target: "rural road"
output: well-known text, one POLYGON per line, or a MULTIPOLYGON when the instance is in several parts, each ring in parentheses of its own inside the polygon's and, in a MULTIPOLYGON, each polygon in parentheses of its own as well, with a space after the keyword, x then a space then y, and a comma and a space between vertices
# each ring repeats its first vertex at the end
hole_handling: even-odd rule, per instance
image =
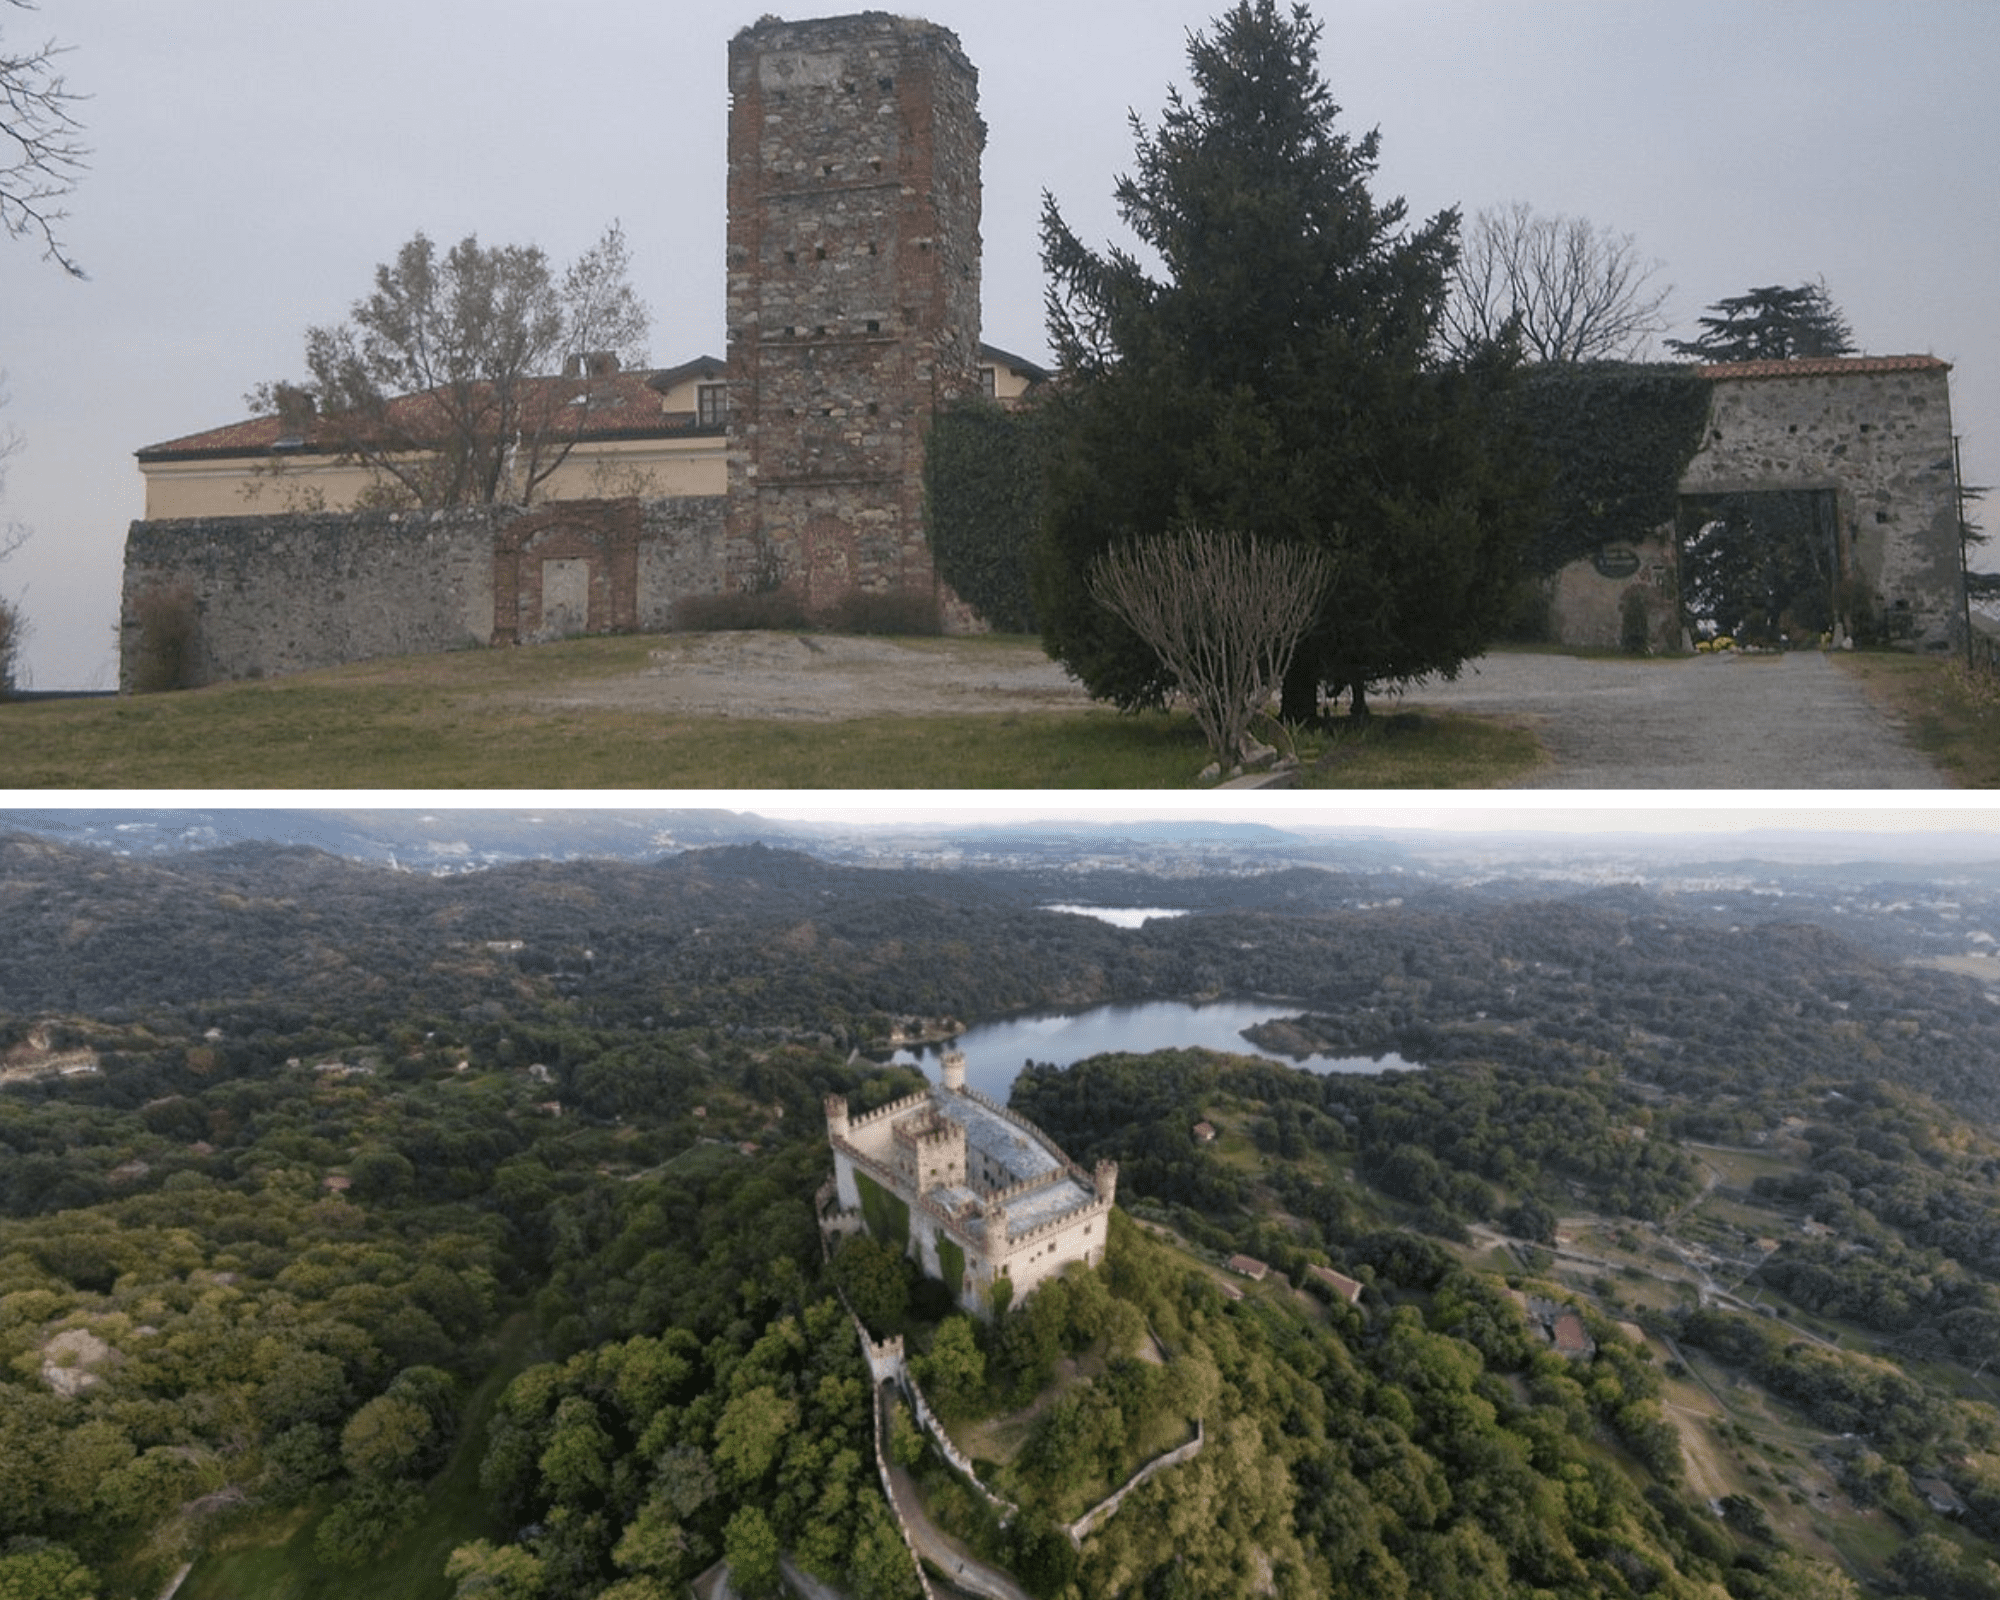
POLYGON ((1719 655, 1662 661, 1589 660, 1550 654, 1506 654, 1485 657, 1467 665, 1456 683, 1430 683, 1409 690, 1401 702, 1405 708, 1448 709, 1518 720, 1533 729, 1552 756, 1552 763, 1524 780, 1522 787, 1610 789, 1671 788, 1945 788, 1945 780, 1839 667, 1816 651, 1764 656, 1719 655))

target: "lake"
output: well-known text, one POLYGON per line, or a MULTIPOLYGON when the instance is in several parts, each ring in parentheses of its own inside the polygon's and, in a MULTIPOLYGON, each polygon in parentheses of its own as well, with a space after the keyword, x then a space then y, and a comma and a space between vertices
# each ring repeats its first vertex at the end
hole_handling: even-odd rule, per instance
MULTIPOLYGON (((1418 1066, 1391 1052, 1378 1057, 1313 1056, 1300 1061, 1262 1050, 1240 1035, 1242 1029, 1271 1018, 1298 1015, 1304 1007, 1266 1000, 1193 1003, 1170 1001, 1100 1006, 1083 1011, 1028 1014, 975 1025, 954 1042, 967 1058, 967 1083, 1005 1104, 1015 1078, 1026 1060, 1066 1066, 1093 1055, 1116 1051, 1142 1053, 1171 1048, 1199 1047, 1256 1056, 1319 1073, 1376 1073, 1387 1070, 1413 1070, 1418 1066)), ((935 1078, 941 1049, 929 1046, 920 1052, 899 1051, 894 1060, 920 1065, 935 1078)))

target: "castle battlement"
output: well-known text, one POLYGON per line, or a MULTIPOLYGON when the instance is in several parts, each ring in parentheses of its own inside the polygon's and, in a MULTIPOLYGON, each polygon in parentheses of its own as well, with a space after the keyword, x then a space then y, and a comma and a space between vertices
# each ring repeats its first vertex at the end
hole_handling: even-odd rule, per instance
POLYGON ((931 1097, 931 1090, 922 1090, 869 1112, 849 1117, 849 1126, 856 1130, 873 1126, 928 1103, 931 1097))

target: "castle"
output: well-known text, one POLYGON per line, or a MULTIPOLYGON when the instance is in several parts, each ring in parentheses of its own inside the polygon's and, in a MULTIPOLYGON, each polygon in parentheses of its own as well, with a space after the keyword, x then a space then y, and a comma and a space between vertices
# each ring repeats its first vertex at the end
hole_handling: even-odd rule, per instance
MULTIPOLYGON (((795 587, 812 615, 832 615, 854 595, 922 597, 951 632, 980 626, 934 568, 924 520, 924 439, 941 406, 982 393, 1006 403, 1051 374, 980 341, 982 155, 977 73, 950 31, 920 20, 870 12, 794 23, 767 16, 730 41, 726 262, 726 353, 643 374, 592 363, 561 380, 580 427, 571 454, 534 504, 433 511, 352 511, 369 485, 348 460, 272 416, 140 450, 148 508, 126 537, 120 683, 134 688, 149 628, 193 624, 195 682, 274 675, 367 659, 605 632, 672 630, 682 600, 784 583, 795 587)), ((1911 355, 1738 363, 1697 369, 1713 396, 1702 444, 1681 481, 1677 520, 1623 533, 1546 580, 1551 635, 1567 643, 1622 647, 1635 603, 1651 644, 1674 648, 1682 631, 1681 554, 1708 531, 1802 518, 1811 526, 1813 583, 1799 614, 1831 616, 1865 595, 1890 640, 1940 651, 1965 627, 1959 498, 1945 361, 1911 355)))
POLYGON ((832 1231, 867 1231, 902 1245, 927 1275, 945 1282, 962 1308, 985 1317, 998 1301, 1018 1303, 1074 1261, 1093 1266, 1102 1262, 1117 1179, 1117 1163, 1102 1160, 1087 1174, 1027 1120, 966 1085, 964 1055, 948 1050, 943 1059, 941 1084, 863 1115, 851 1116, 844 1096, 829 1094, 824 1105, 836 1172, 821 1216, 832 1231))

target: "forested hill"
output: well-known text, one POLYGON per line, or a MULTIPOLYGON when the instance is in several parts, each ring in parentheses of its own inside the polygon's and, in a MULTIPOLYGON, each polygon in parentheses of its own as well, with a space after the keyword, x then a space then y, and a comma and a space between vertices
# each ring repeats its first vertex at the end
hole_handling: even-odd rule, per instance
POLYGON ((721 1556, 754 1600, 777 1593, 780 1552, 856 1600, 913 1600, 917 1578, 876 1483, 873 1389, 837 1287, 879 1336, 899 1334, 961 1447, 1020 1513, 1004 1524, 905 1421, 880 1441, 920 1481, 932 1516, 1043 1600, 1132 1596, 1815 1600, 1859 1594, 1828 1562, 1929 1600, 1992 1594, 1978 1543, 2000 1530, 2000 1428, 1985 1370, 2000 1333, 2000 1143, 1926 1095, 1992 1114, 2000 1013, 1976 982, 1906 965, 1818 927, 1616 888, 1387 892, 1364 875, 1302 871, 1175 882, 1182 916, 1123 931, 1050 902, 1159 903, 1160 875, 848 867, 749 845, 637 862, 525 862, 438 879, 267 844, 128 858, 20 835, 0 838, 0 1595, 152 1600, 193 1560, 180 1600, 249 1593, 421 1600, 666 1600, 721 1556), (908 1095, 916 1076, 860 1058, 899 1023, 1082 1002, 1225 994, 1285 997, 1285 1040, 1397 1051, 1426 1070, 1328 1077, 1222 1054, 1176 1050, 1024 1072, 1015 1097, 1077 1157, 1121 1163, 1105 1261, 971 1321, 886 1238, 855 1238, 823 1257, 812 1198, 827 1176, 826 1095, 865 1111, 908 1095), (1078 1546, 1062 1531, 1140 1467, 1195 1439, 1205 1448, 1147 1483, 1078 1546))
POLYGON ((1260 896, 1233 878, 1227 905, 1129 930, 1042 909, 1052 886, 1039 873, 861 870, 755 845, 687 852, 655 863, 530 862, 442 879, 393 872, 298 848, 246 845, 172 859, 128 860, 19 835, 0 840, 0 1023, 3 1045, 39 1018, 82 1014, 242 1032, 295 1028, 325 1015, 387 1023, 421 1014, 489 1020, 543 1010, 590 1026, 736 1026, 827 1035, 845 1045, 878 1043, 896 1016, 990 1017, 1027 1009, 1158 998, 1265 995, 1297 1002, 1330 1042, 1395 1048, 1414 1061, 1570 1062, 1696 1093, 1752 1094, 1762 1087, 1863 1073, 1906 1083, 1984 1117, 2000 1110, 2000 1011, 1971 980, 1889 961, 1815 925, 1691 920, 1639 890, 1578 890, 1566 898, 1433 895, 1428 904, 1330 908, 1353 884, 1308 870, 1274 875, 1260 896))

